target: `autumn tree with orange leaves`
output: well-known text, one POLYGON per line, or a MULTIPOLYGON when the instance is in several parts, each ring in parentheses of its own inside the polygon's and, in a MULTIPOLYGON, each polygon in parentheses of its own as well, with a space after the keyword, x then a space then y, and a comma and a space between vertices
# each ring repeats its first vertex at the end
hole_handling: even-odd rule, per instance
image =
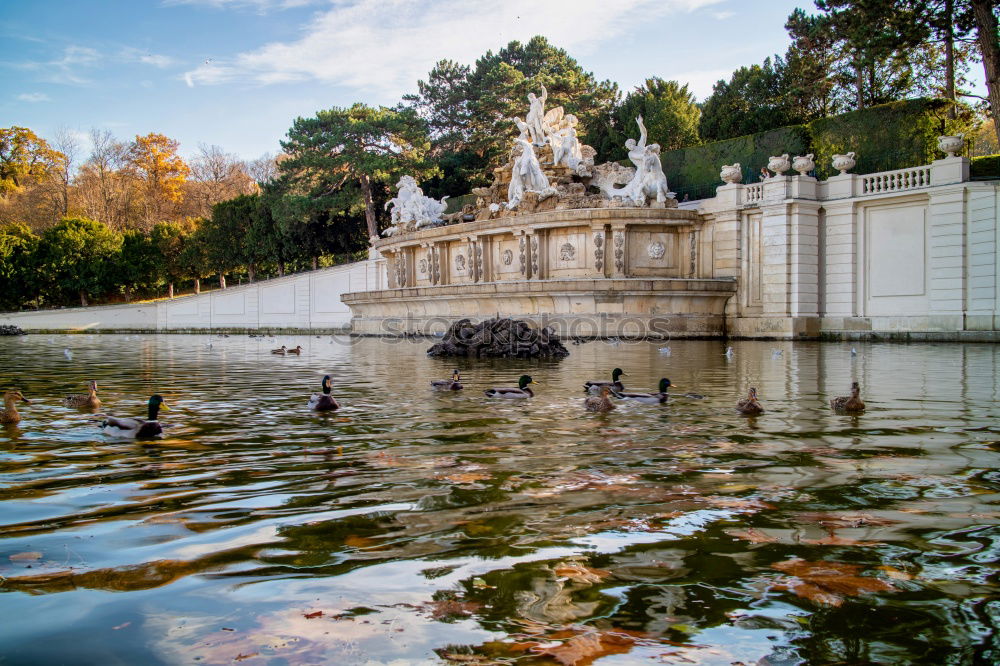
POLYGON ((144 207, 143 220, 147 229, 152 227, 155 223, 169 219, 173 216, 173 207, 183 200, 183 186, 191 169, 177 153, 179 145, 177 141, 157 133, 151 133, 144 136, 137 136, 129 153, 128 170, 141 183, 144 195, 144 207))

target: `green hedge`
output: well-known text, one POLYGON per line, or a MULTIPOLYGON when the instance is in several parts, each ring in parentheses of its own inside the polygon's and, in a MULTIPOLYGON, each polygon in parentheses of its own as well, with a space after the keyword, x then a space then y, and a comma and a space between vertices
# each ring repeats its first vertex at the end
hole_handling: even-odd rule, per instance
POLYGON ((760 167, 765 166, 769 157, 787 152, 791 155, 808 153, 809 135, 806 126, 796 125, 692 147, 673 150, 661 154, 661 159, 670 187, 680 194, 702 185, 716 185, 720 183, 719 173, 722 165, 739 162, 743 170, 745 182, 756 182, 760 167))
POLYGON ((972 158, 971 163, 971 177, 977 179, 1000 179, 1000 153, 993 155, 972 158))
POLYGON ((811 138, 809 151, 815 154, 817 178, 826 178, 837 173, 831 166, 832 155, 856 151, 857 166, 851 171, 861 174, 911 167, 930 163, 937 156, 936 139, 947 130, 942 124, 949 102, 938 99, 920 98, 889 103, 808 122, 811 138))
POLYGON ((787 153, 791 156, 813 153, 816 164, 816 177, 826 178, 836 173, 831 164, 832 155, 854 151, 858 162, 853 172, 859 174, 910 167, 928 163, 936 157, 936 138, 950 129, 944 121, 949 101, 920 98, 890 103, 816 120, 806 124, 790 126, 726 140, 664 152, 660 157, 670 186, 681 197, 688 192, 692 198, 714 195, 714 188, 720 184, 719 172, 722 165, 739 162, 743 170, 743 183, 757 182, 760 168, 767 165, 768 157, 787 153))

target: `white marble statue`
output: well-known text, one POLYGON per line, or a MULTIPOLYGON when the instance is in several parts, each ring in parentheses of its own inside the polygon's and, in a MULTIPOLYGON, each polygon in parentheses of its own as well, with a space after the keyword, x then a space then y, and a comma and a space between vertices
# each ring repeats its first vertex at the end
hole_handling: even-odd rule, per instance
POLYGON ((517 138, 515 146, 515 157, 512 172, 512 177, 508 189, 508 196, 507 209, 514 209, 519 205, 526 192, 538 192, 541 200, 555 193, 555 189, 551 187, 546 176, 542 171, 540 164, 529 141, 517 138))
POLYGON ((530 140, 529 128, 526 122, 517 117, 509 119, 515 124, 519 131, 519 135, 516 139, 523 140, 530 140))
POLYGON ((621 197, 624 204, 645 207, 651 199, 663 206, 668 199, 674 198, 669 190, 660 159, 660 146, 655 143, 646 145, 647 132, 640 115, 636 120, 640 130, 640 138, 638 142, 630 138, 625 143, 631 161, 637 166, 633 177, 625 187, 614 191, 613 197, 621 197))
POLYGON ((640 132, 640 138, 638 142, 630 138, 626 140, 625 145, 628 151, 629 158, 633 163, 638 171, 641 171, 643 162, 645 158, 645 150, 646 146, 647 132, 641 114, 636 119, 640 132))
POLYGON ((545 118, 544 105, 548 97, 546 88, 543 84, 541 97, 536 97, 535 93, 529 93, 528 96, 530 106, 526 119, 527 126, 530 139, 533 144, 539 146, 544 145, 546 136, 544 118, 545 118))
POLYGON ((446 200, 447 196, 438 201, 425 196, 413 177, 404 174, 396 185, 398 189, 397 196, 385 203, 385 207, 393 206, 390 212, 391 226, 384 231, 382 235, 391 236, 397 233, 412 231, 428 226, 436 226, 444 223, 442 217, 447 205, 446 200))

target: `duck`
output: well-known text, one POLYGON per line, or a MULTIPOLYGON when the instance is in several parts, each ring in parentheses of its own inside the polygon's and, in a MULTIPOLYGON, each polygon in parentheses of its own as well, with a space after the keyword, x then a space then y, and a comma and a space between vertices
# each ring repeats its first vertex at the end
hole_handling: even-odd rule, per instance
POLYGON ((598 396, 592 396, 585 398, 584 403, 586 411, 599 412, 606 412, 617 408, 608 396, 613 394, 617 397, 622 397, 609 386, 605 385, 600 387, 598 396))
POLYGON ((340 405, 336 399, 331 395, 331 376, 325 375, 322 381, 322 392, 318 394, 312 394, 308 404, 309 409, 315 411, 334 411, 339 409, 340 405))
POLYGON ((830 401, 831 408, 836 411, 851 412, 860 412, 864 411, 866 407, 864 402, 860 399, 860 384, 856 381, 851 384, 851 396, 846 396, 836 397, 830 401))
POLYGON ((287 350, 285 345, 283 345, 279 348, 273 349, 271 351, 272 354, 281 355, 285 355, 288 350, 287 350))
POLYGON ((101 405, 101 402, 97 395, 97 384, 95 380, 88 381, 88 392, 85 394, 74 394, 66 396, 63 401, 66 406, 72 407, 98 409, 101 405))
POLYGON ((620 398, 634 400, 646 404, 664 404, 668 402, 668 389, 672 386, 671 381, 667 378, 660 378, 658 392, 652 393, 628 392, 621 392, 618 394, 620 398))
POLYGON ((497 388, 489 388, 484 391, 485 395, 489 397, 493 397, 510 399, 529 398, 534 397, 533 390, 527 386, 530 384, 537 384, 540 382, 535 382, 530 375, 522 375, 519 379, 517 388, 509 388, 505 387, 497 388))
POLYGON ((0 414, 0 423, 5 424, 15 424, 21 421, 21 417, 16 408, 15 402, 18 400, 26 404, 31 404, 29 400, 24 397, 20 391, 12 390, 4 393, 4 407, 0 414))
POLYGON ((739 412, 746 415, 757 416, 765 411, 757 399, 757 392, 756 388, 751 387, 748 393, 748 397, 738 402, 736 407, 739 412))
POLYGON ((148 405, 147 419, 133 418, 119 418, 106 415, 100 425, 102 432, 106 435, 122 438, 152 438, 162 433, 162 426, 157 419, 159 410, 171 411, 160 395, 154 394, 149 398, 148 405))
POLYGON ((585 382, 584 387, 586 392, 597 393, 602 386, 608 386, 618 392, 624 391, 624 387, 619 377, 626 374, 621 368, 615 368, 612 372, 612 382, 595 380, 585 382))
POLYGON ((437 380, 431 381, 431 385, 434 390, 442 391, 451 390, 462 390, 463 386, 460 382, 460 373, 458 369, 454 369, 451 380, 437 380))
POLYGON ((290 349, 285 350, 288 354, 292 354, 301 355, 302 349, 303 348, 299 345, 295 346, 297 347, 290 349))

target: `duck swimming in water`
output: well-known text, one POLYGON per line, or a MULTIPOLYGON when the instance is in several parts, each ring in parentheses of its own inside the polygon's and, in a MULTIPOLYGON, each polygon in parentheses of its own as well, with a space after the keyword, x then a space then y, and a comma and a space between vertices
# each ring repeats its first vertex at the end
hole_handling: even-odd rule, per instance
POLYGON ((340 403, 331 395, 331 376, 325 375, 322 381, 322 392, 318 394, 312 394, 308 404, 309 409, 315 411, 334 411, 340 408, 340 403))
POLYGON ((272 354, 281 355, 285 355, 288 351, 286 347, 283 344, 280 348, 272 349, 271 352, 272 354))
POLYGON ((623 384, 620 380, 620 376, 627 374, 620 368, 615 368, 612 372, 612 382, 595 380, 585 382, 584 387, 586 392, 595 393, 599 393, 601 386, 607 386, 620 393, 625 390, 623 384))
POLYGON ((100 425, 102 432, 106 435, 114 437, 143 439, 152 438, 162 433, 162 426, 157 419, 159 410, 171 411, 160 395, 155 394, 150 397, 148 404, 147 419, 133 418, 119 418, 106 415, 100 425))
POLYGON ((65 397, 63 402, 67 406, 71 407, 97 409, 101 406, 101 402, 97 395, 97 384, 95 380, 90 380, 88 384, 88 392, 85 394, 74 394, 65 397))
POLYGON ((599 396, 592 396, 588 397, 584 400, 585 410, 595 412, 606 412, 617 408, 608 396, 613 394, 617 397, 622 397, 610 388, 611 387, 606 385, 599 388, 599 396))
POLYGON ((619 396, 624 399, 634 400, 646 404, 663 404, 667 403, 669 399, 668 390, 672 386, 671 381, 667 378, 661 378, 658 392, 652 393, 626 392, 620 392, 619 396))
POLYGON ((513 399, 534 397, 533 390, 527 386, 530 384, 538 384, 529 375, 522 375, 519 379, 518 388, 490 388, 484 391, 485 395, 491 397, 513 399))
POLYGON ((764 409, 757 399, 757 392, 756 388, 749 388, 748 397, 739 401, 736 407, 738 411, 746 415, 756 416, 763 413, 764 409))
POLYGON ((860 388, 859 383, 855 381, 851 386, 851 396, 846 396, 836 397, 830 401, 831 408, 836 411, 847 412, 860 412, 864 411, 866 407, 864 402, 860 399, 860 388))
POLYGON ((20 391, 15 390, 5 392, 4 397, 4 407, 0 414, 0 424, 14 424, 20 422, 21 417, 16 408, 15 402, 18 400, 26 404, 31 404, 30 401, 23 396, 20 391))
POLYGON ((451 380, 437 380, 431 381, 431 385, 434 390, 442 391, 451 390, 462 390, 463 386, 460 382, 460 373, 458 369, 454 369, 451 380))

